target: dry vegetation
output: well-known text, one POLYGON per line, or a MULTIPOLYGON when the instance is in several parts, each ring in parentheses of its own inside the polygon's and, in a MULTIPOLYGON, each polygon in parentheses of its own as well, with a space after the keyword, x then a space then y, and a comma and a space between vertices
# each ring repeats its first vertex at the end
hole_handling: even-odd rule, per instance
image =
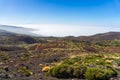
POLYGON ((120 41, 118 40, 114 40, 94 41, 81 41, 65 39, 45 39, 45 41, 43 40, 39 42, 32 44, 22 44, 18 45, 14 44, 10 45, 3 44, 5 45, 0 45, 0 79, 3 80, 7 79, 10 80, 37 80, 41 79, 46 80, 56 80, 59 78, 84 78, 82 79, 87 78, 88 80, 108 80, 109 78, 117 76, 119 70, 120 62, 120 54, 119 56, 120 50, 120 41), (92 76, 94 75, 99 77, 99 79, 96 76, 96 79, 91 78, 90 76, 92 76), (104 73, 104 75, 101 75, 101 73, 98 75, 95 74, 99 72, 100 72, 104 73), (93 75, 92 74, 88 74, 92 72, 93 72, 93 75), (106 77, 107 74, 109 74, 110 75, 106 77), (101 79, 103 77, 106 79, 101 79), (46 76, 46 72, 48 76, 46 76), (66 71, 67 69, 68 71, 68 72, 66 71), (98 72, 94 72, 97 71, 99 71, 98 72), (112 54, 115 53, 117 54, 112 54), (58 68, 57 70, 55 69, 58 68), (97 69, 100 68, 102 69, 97 69))

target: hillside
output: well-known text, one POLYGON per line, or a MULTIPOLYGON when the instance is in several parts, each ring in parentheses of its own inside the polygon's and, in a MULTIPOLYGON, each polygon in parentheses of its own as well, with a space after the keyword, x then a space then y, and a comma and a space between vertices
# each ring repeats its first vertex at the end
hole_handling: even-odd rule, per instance
POLYGON ((120 44, 119 33, 117 32, 112 32, 90 36, 88 37, 92 37, 92 40, 80 39, 80 37, 75 37, 71 36, 62 38, 50 37, 37 37, 19 34, 3 30, 0 30, 0 79, 3 80, 7 80, 5 79, 12 80, 17 80, 15 79, 24 80, 40 80, 38 79, 47 80, 68 80, 65 78, 71 78, 71 79, 75 78, 82 79, 89 78, 89 77, 93 80, 94 76, 98 76, 96 80, 103 80, 103 78, 107 78, 104 80, 108 80, 117 76, 117 80, 119 78, 120 56, 120 44), (94 74, 94 75, 89 74, 89 72, 94 74), (101 75, 96 75, 96 73, 98 73, 101 75), (105 73, 102 76, 101 73, 105 73), (91 70, 94 72, 90 72, 91 70), (106 75, 110 74, 109 75, 109 76, 106 75))
POLYGON ((4 30, 0 30, 0 38, 1 36, 0 40, 0 44, 25 44, 38 43, 39 41, 43 41, 41 40, 37 37, 27 35, 15 33, 4 30))
POLYGON ((111 40, 120 39, 120 32, 110 32, 106 33, 98 34, 91 36, 94 40, 111 40))
POLYGON ((68 39, 82 41, 94 41, 107 40, 111 40, 120 39, 120 32, 109 32, 105 33, 97 34, 90 36, 82 36, 76 37, 72 36, 66 37, 68 39))

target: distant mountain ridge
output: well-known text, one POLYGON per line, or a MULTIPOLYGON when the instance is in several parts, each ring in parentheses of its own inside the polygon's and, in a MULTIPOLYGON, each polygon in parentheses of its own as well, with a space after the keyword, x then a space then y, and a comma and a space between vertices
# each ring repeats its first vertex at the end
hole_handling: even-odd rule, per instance
POLYGON ((96 41, 101 40, 110 40, 119 39, 120 41, 120 32, 106 32, 108 33, 103 33, 97 34, 90 36, 81 36, 77 37, 71 36, 65 37, 65 39, 69 39, 83 41, 93 41, 98 40, 96 41))
POLYGON ((109 40, 116 39, 120 39, 120 32, 110 32, 106 33, 98 34, 91 36, 95 39, 98 39, 101 40, 99 39, 104 40, 109 40))
MULTIPOLYGON (((47 38, 44 36, 37 35, 31 32, 35 30, 34 29, 21 27, 13 26, 4 25, 0 25, 0 36, 4 35, 5 36, 10 36, 8 35, 12 36, 16 36, 17 34, 17 36, 21 34, 28 36, 28 35, 33 37, 34 36, 45 38, 47 38)), ((84 41, 88 41, 103 40, 110 40, 119 39, 120 41, 120 32, 108 32, 106 33, 101 33, 90 36, 80 36, 76 37, 72 36, 64 37, 61 38, 74 40, 84 41)), ((58 39, 62 37, 54 37, 55 39, 58 38, 58 39)), ((48 38, 50 39, 50 37, 47 37, 48 38)))

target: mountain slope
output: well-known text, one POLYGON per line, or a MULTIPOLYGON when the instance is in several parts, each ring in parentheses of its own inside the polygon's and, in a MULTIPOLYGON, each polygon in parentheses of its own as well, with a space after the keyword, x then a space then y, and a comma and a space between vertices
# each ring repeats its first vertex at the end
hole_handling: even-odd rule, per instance
POLYGON ((28 44, 35 43, 39 42, 39 38, 31 36, 20 34, 9 32, 4 30, 0 30, 0 44, 22 44, 27 43, 28 44))
POLYGON ((99 40, 107 40, 120 39, 120 32, 107 32, 109 33, 97 34, 93 36, 90 36, 93 38, 99 40))
POLYGON ((108 33, 103 33, 90 36, 82 36, 76 37, 70 36, 64 38, 67 39, 68 39, 82 41, 93 41, 106 40, 111 40, 120 39, 120 32, 106 32, 108 33))

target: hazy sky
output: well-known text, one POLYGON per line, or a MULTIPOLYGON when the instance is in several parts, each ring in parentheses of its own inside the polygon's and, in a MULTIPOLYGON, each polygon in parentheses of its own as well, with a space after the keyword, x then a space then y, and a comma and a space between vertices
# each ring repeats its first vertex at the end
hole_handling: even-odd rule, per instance
POLYGON ((77 36, 82 35, 90 35, 92 34, 105 32, 112 31, 120 31, 120 0, 0 0, 0 24, 9 25, 16 25, 24 27, 33 28, 37 29, 38 31, 34 32, 41 35, 54 36, 64 36, 73 35, 77 36))

